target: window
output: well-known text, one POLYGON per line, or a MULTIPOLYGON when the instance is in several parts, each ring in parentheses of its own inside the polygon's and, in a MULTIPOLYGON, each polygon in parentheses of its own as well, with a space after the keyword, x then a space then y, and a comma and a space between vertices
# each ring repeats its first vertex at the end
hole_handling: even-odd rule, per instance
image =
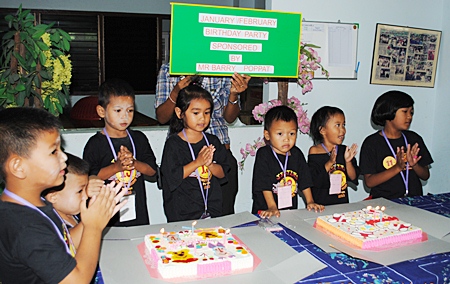
MULTIPOLYGON (((163 19, 170 19, 168 15, 105 13, 70 11, 32 10, 35 16, 36 22, 47 24, 54 22, 55 26, 62 29, 70 34, 72 38, 70 53, 73 67, 72 76, 71 95, 95 95, 101 82, 109 78, 121 78, 129 82, 137 93, 151 94, 155 92, 157 74, 163 58, 161 23, 163 19)), ((0 18, 17 11, 12 9, 0 9, 0 18)), ((0 35, 9 29, 5 20, 0 22, 0 35)))

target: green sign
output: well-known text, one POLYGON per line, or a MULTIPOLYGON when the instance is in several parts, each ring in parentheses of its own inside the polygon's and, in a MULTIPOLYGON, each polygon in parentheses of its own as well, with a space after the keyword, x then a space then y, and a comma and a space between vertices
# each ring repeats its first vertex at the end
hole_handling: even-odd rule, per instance
POLYGON ((300 46, 300 36, 302 17, 301 13, 279 12, 253 9, 172 3, 170 60, 170 74, 175 75, 186 75, 199 74, 204 75, 227 76, 235 72, 251 75, 255 77, 274 77, 297 78, 300 46))

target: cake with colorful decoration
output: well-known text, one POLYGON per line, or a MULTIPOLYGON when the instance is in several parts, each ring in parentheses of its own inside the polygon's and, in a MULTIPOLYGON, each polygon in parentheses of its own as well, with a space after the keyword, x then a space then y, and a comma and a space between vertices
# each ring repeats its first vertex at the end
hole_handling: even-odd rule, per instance
POLYGON ((213 277, 226 275, 241 271, 250 270, 253 268, 253 256, 249 250, 237 239, 231 234, 229 229, 219 228, 214 228, 183 230, 176 232, 163 232, 163 228, 160 234, 150 234, 145 236, 145 245, 150 255, 152 267, 157 269, 162 278, 166 279, 175 278, 194 278, 213 277))
POLYGON ((389 248, 417 242, 421 242, 423 233, 421 229, 406 222, 400 220, 394 216, 390 216, 384 213, 384 207, 380 208, 377 205, 376 209, 369 206, 361 210, 343 213, 336 213, 332 215, 321 216, 316 219, 315 227, 325 232, 335 236, 351 245, 361 249, 366 250, 389 248))

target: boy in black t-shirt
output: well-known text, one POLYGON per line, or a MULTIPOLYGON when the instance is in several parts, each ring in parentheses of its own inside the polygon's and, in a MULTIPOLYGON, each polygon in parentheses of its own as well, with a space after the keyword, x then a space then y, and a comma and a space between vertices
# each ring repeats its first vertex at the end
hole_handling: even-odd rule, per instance
POLYGON ((70 233, 64 228, 62 220, 50 204, 41 198, 41 192, 48 188, 61 185, 64 181, 67 156, 60 149, 61 142, 59 133, 60 121, 45 110, 33 108, 8 108, 0 112, 0 176, 5 182, 5 189, 0 199, 0 278, 4 284, 9 283, 88 283, 92 278, 98 261, 102 231, 110 218, 122 205, 114 205, 123 196, 124 190, 116 196, 116 192, 112 186, 102 187, 99 194, 91 200, 87 209, 85 198, 80 204, 84 227, 76 256, 73 258, 64 240, 64 234, 70 233))
POLYGON ((128 129, 133 119, 135 99, 134 91, 130 85, 124 81, 116 79, 102 83, 99 92, 99 103, 97 107, 97 114, 104 119, 105 127, 90 138, 84 148, 83 157, 90 165, 90 175, 95 175, 106 181, 121 181, 128 192, 127 198, 128 204, 122 211, 111 219, 108 226, 129 226, 148 225, 149 221, 144 180, 144 175, 151 176, 156 175, 156 159, 147 138, 142 132, 128 129))
POLYGON ((259 149, 257 153, 254 167, 252 185, 253 200, 252 213, 257 213, 262 217, 280 216, 280 209, 297 209, 298 206, 297 197, 298 190, 302 190, 306 200, 306 206, 307 210, 324 211, 324 205, 315 204, 311 191, 312 182, 308 166, 306 162, 303 154, 299 148, 295 146, 298 128, 297 117, 294 111, 290 108, 286 106, 278 106, 269 110, 265 115, 264 130, 264 137, 270 144, 259 149))

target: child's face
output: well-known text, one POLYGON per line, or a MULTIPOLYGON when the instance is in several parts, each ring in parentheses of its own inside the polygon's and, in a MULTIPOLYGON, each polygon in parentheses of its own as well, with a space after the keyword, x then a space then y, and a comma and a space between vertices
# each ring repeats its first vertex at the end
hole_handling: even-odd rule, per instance
POLYGON ((410 107, 406 108, 401 108, 397 110, 394 120, 388 121, 386 122, 391 124, 395 129, 400 131, 407 130, 408 130, 412 121, 413 117, 414 111, 413 107, 410 107))
POLYGON ((66 179, 64 188, 60 191, 55 193, 56 197, 53 203, 54 208, 60 212, 69 215, 77 215, 80 211, 80 205, 82 198, 86 196, 85 190, 88 184, 88 175, 79 175, 71 173, 66 173, 66 179))
POLYGON ((180 114, 180 109, 176 110, 178 116, 184 120, 185 128, 191 130, 198 132, 202 132, 209 124, 211 116, 211 105, 207 100, 203 99, 195 99, 190 102, 189 107, 184 114, 180 114))
POLYGON ((295 121, 291 121, 287 122, 282 120, 277 120, 272 122, 269 130, 264 130, 265 139, 269 141, 273 148, 276 153, 281 154, 285 154, 291 150, 294 146, 296 142, 297 132, 297 125, 295 121))
POLYGON ((335 145, 340 145, 342 144, 345 137, 346 132, 345 121, 345 117, 343 114, 337 113, 335 114, 329 118, 325 126, 321 128, 320 132, 323 138, 324 143, 335 145))
POLYGON ((114 136, 118 135, 122 136, 125 131, 131 123, 133 119, 134 111, 134 99, 130 96, 111 96, 109 103, 106 107, 106 109, 98 105, 97 111, 100 117, 104 118, 105 122, 105 127, 109 135, 114 136))
POLYGON ((23 159, 26 170, 28 180, 36 186, 43 190, 49 188, 63 184, 67 157, 60 147, 61 141, 59 131, 55 130, 53 131, 44 131, 37 137, 36 146, 31 152, 29 158, 25 158, 23 159))

